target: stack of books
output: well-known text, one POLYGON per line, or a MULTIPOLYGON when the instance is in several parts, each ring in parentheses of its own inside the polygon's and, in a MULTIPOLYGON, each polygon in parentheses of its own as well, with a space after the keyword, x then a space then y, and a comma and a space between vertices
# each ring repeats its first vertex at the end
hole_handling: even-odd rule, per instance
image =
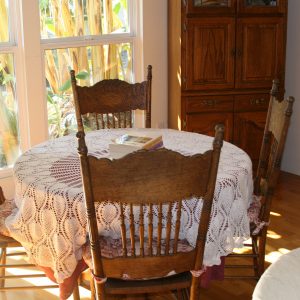
POLYGON ((109 145, 109 154, 113 159, 117 159, 135 151, 142 150, 140 149, 153 150, 159 148, 163 146, 163 141, 161 135, 141 135, 133 133, 128 133, 130 134, 125 134, 113 140, 109 145))

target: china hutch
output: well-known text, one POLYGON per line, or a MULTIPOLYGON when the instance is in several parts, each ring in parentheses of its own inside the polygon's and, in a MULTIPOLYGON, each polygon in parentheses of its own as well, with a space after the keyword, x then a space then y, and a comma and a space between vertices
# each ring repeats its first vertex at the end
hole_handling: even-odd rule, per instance
POLYGON ((272 80, 276 78, 280 80, 280 95, 284 94, 285 59, 287 11, 287 0, 168 0, 168 30, 169 100, 169 127, 210 135, 214 134, 215 123, 224 123, 226 130, 225 136, 226 140, 235 144, 246 151, 250 155, 255 169, 258 160, 267 110, 272 80))

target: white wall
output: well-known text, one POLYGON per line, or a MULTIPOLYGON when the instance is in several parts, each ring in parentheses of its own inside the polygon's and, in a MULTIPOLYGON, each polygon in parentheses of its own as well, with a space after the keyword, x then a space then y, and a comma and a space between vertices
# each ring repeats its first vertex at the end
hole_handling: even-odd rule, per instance
POLYGON ((286 76, 285 80, 286 96, 294 96, 295 98, 294 109, 288 134, 288 136, 282 163, 282 170, 299 175, 300 175, 300 99, 300 35, 299 31, 300 27, 300 19, 299 15, 300 11, 300 0, 289 0, 288 19, 287 49, 286 58, 286 76))
POLYGON ((143 58, 144 64, 146 67, 149 63, 153 68, 152 102, 152 127, 161 128, 167 127, 168 122, 167 115, 168 117, 167 89, 168 85, 167 78, 167 6, 167 0, 143 0, 143 31, 142 35, 143 41, 143 58))

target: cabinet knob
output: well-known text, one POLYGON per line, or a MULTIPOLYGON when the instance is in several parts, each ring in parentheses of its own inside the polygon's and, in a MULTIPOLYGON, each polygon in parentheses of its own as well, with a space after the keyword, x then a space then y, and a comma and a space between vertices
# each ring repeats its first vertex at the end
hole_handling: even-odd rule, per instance
POLYGON ((237 49, 236 52, 237 57, 241 57, 242 55, 242 50, 241 49, 237 49))

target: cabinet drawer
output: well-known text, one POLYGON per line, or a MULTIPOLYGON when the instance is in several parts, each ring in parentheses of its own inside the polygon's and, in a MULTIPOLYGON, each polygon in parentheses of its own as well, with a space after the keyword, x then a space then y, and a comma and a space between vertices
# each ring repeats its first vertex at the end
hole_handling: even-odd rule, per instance
POLYGON ((268 94, 254 94, 250 95, 241 95, 235 96, 235 111, 239 112, 248 111, 264 111, 268 109, 268 105, 270 97, 270 95, 268 94))
POLYGON ((225 128, 225 132, 224 139, 227 141, 232 141, 233 129, 233 116, 232 112, 227 112, 223 113, 206 113, 186 114, 186 130, 191 132, 195 132, 211 136, 215 136, 215 126, 220 123, 224 124, 225 128))
POLYGON ((216 112, 233 111, 233 97, 231 96, 206 96, 208 97, 202 96, 204 97, 185 97, 186 112, 188 113, 205 112, 216 112))

